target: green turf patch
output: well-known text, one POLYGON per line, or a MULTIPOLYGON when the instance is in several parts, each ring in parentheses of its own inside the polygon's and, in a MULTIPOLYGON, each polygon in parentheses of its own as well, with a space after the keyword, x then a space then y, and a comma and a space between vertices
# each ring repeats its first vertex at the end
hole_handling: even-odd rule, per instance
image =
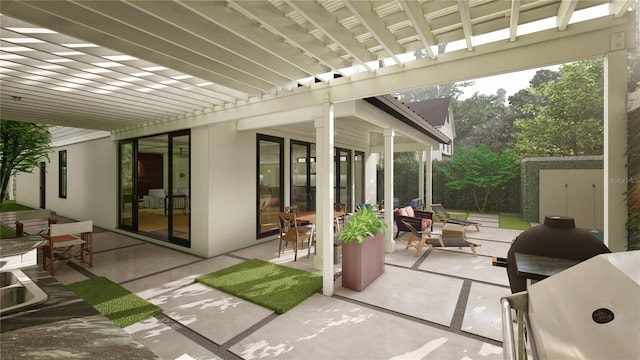
POLYGON ((32 208, 25 206, 17 204, 15 200, 4 200, 1 207, 0 208, 0 212, 10 212, 28 210, 33 210, 32 208))
POLYGON ((14 231, 9 228, 5 226, 0 226, 0 239, 5 239, 17 237, 14 231))
POLYGON ((126 327, 158 314, 162 313, 162 309, 159 307, 134 294, 109 280, 103 277, 95 277, 68 285, 70 289, 101 313, 111 320, 117 325, 122 328, 126 327))
POLYGON ((197 278, 196 281, 272 310, 279 314, 284 313, 322 289, 322 276, 257 259, 252 259, 197 278))
POLYGON ((521 216, 515 215, 499 214, 499 227, 503 229, 526 230, 531 227, 530 223, 524 220, 521 216))

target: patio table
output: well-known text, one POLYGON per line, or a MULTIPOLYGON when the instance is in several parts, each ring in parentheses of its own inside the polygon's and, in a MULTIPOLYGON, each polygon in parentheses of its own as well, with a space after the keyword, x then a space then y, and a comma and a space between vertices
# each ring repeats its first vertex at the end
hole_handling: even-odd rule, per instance
MULTIPOLYGON (((296 219, 301 222, 307 222, 311 224, 311 233, 309 243, 309 248, 307 256, 308 258, 310 255, 310 250, 312 243, 313 245, 315 230, 315 226, 317 219, 316 212, 300 212, 296 219)), ((334 263, 340 263, 336 260, 338 248, 341 246, 341 242, 336 242, 334 238, 334 263)), ((333 218, 335 219, 346 215, 346 212, 342 211, 334 211, 333 218)))

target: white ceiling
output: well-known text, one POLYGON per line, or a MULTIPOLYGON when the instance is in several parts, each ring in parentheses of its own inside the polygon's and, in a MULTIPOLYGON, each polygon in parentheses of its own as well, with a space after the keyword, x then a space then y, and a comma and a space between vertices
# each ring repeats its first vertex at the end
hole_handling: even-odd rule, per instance
POLYGON ((485 36, 502 30, 502 36, 516 42, 531 23, 550 18, 557 30, 564 31, 582 9, 608 4, 605 10, 615 18, 623 16, 634 0, 579 0, 575 1, 543 0, 429 0, 425 1, 399 0, 366 1, 362 0, 178 1, 23 1, 1 0, 0 5, 0 79, 2 119, 37 122, 69 127, 111 131, 178 118, 199 112, 233 108, 238 105, 272 99, 286 93, 308 91, 312 82, 329 82, 336 76, 347 82, 363 73, 376 77, 380 68, 397 68, 415 60, 414 52, 424 48, 432 61, 440 61, 437 45, 448 44, 447 49, 462 48, 472 52, 485 36))

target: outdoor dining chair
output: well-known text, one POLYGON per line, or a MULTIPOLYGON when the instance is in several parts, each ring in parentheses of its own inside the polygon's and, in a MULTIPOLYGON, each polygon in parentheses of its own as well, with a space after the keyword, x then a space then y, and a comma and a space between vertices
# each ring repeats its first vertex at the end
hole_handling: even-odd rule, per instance
POLYGON ((58 268, 72 260, 78 260, 81 264, 85 264, 92 268, 93 262, 93 230, 92 219, 87 221, 58 224, 51 224, 49 235, 41 235, 49 241, 43 245, 43 270, 49 269, 50 273, 53 277, 56 269, 56 264, 59 264, 58 268))
POLYGON ((294 213, 279 212, 279 240, 278 259, 283 249, 283 244, 293 243, 294 255, 294 261, 297 261, 298 246, 301 245, 303 249, 305 240, 310 248, 311 244, 311 228, 300 226, 297 220, 297 215, 294 213))

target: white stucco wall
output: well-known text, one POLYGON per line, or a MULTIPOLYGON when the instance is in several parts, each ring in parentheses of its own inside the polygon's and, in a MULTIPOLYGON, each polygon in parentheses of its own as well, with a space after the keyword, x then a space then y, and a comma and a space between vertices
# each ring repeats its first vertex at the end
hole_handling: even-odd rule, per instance
POLYGON ((188 252, 205 257, 209 257, 209 238, 211 230, 211 226, 209 222, 209 204, 210 190, 208 185, 209 181, 209 165, 208 157, 210 140, 209 137, 209 126, 204 126, 191 129, 191 164, 190 169, 191 173, 190 204, 191 226, 190 230, 191 244, 191 249, 182 249, 182 251, 188 252))
POLYGON ((573 217, 578 228, 603 230, 604 205, 603 200, 603 169, 550 169, 540 170, 539 181, 539 216, 540 222, 544 221, 545 216, 552 216, 556 215, 573 217))
POLYGON ((208 255, 213 256, 256 244, 256 211, 257 207, 256 190, 256 133, 252 131, 236 132, 236 122, 225 122, 212 125, 208 128, 209 147, 208 151, 209 161, 207 165, 209 181, 207 185, 209 193, 208 200, 208 218, 209 244, 208 255))
MULTIPOLYGON (((46 207, 55 211, 62 216, 81 221, 90 219, 94 221, 94 225, 108 229, 116 227, 117 205, 117 145, 107 137, 96 140, 88 141, 56 148, 50 155, 50 161, 47 165, 46 182, 46 207), (58 198, 58 152, 62 150, 67 150, 67 161, 68 175, 67 198, 58 198)), ((35 208, 39 208, 39 182, 40 170, 36 168, 31 174, 17 174, 17 199, 18 203, 35 208)))

